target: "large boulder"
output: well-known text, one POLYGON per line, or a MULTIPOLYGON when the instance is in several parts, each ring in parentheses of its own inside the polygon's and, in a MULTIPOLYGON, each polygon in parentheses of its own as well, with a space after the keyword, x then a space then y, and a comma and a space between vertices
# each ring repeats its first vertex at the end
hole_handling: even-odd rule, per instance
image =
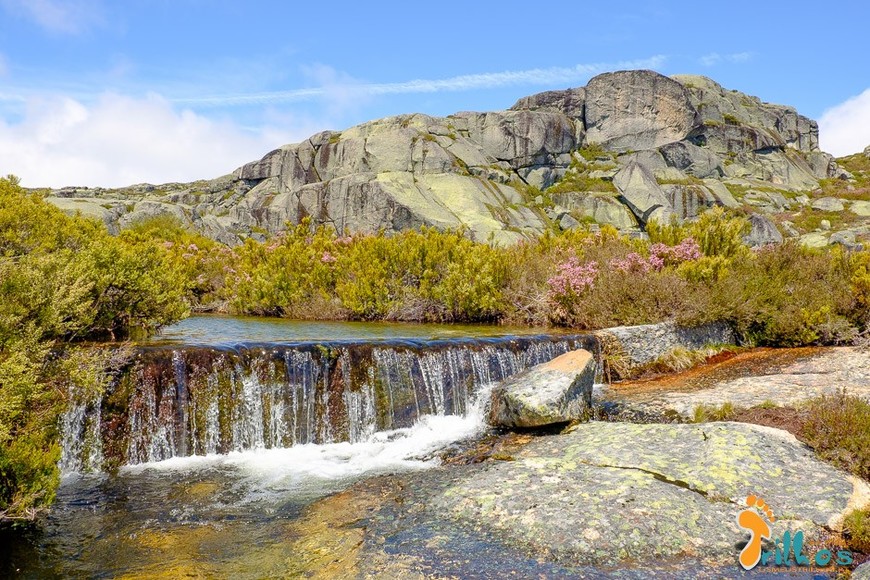
POLYGON ((791 107, 762 102, 759 98, 736 91, 727 90, 714 81, 706 77, 697 75, 677 75, 672 77, 688 90, 690 100, 699 114, 701 121, 707 127, 751 127, 764 129, 769 138, 781 139, 782 143, 805 152, 818 151, 818 126, 816 122, 799 114, 791 107))
POLYGON ((564 90, 547 91, 519 99, 511 108, 511 110, 521 110, 528 109, 532 110, 543 109, 548 109, 562 112, 572 118, 582 120, 585 102, 585 88, 573 88, 564 90))
POLYGON ((567 192, 553 194, 553 199, 558 205, 571 210, 575 210, 592 219, 599 224, 609 224, 620 230, 636 230, 639 224, 633 213, 612 194, 595 192, 567 192))
POLYGON ((700 119, 689 98, 689 93, 683 85, 654 71, 636 70, 601 74, 591 79, 586 87, 585 120, 587 143, 596 143, 607 149, 617 151, 649 149, 684 139, 700 124, 700 119))
POLYGON ((783 237, 773 222, 767 217, 757 214, 749 215, 750 231, 744 238, 744 243, 752 247, 759 247, 772 244, 779 244, 783 242, 783 237))
POLYGON ((500 427, 517 428, 537 427, 581 419, 591 403, 596 364, 593 355, 586 350, 580 349, 562 355, 548 362, 531 368, 504 381, 492 391, 489 424, 500 427))
POLYGON ((637 218, 644 225, 651 220, 655 219, 662 223, 669 223, 673 213, 673 209, 666 195, 648 169, 634 161, 630 161, 627 165, 620 170, 613 178, 613 183, 624 200, 624 202, 637 218))
MULTIPOLYGON (((738 569, 735 560, 749 533, 736 524, 737 514, 745 508, 748 494, 760 496, 775 513, 772 536, 780 539, 786 530, 805 532, 807 543, 828 536, 830 528, 839 529, 846 513, 866 503, 869 485, 816 458, 811 451, 786 431, 742 423, 672 424, 644 424, 592 422, 578 425, 571 433, 536 439, 513 456, 514 461, 494 461, 454 478, 447 489, 430 499, 430 510, 513 546, 526 556, 569 565, 607 566, 639 564, 643 571, 667 561, 669 567, 690 561, 704 567, 691 573, 663 577, 734 577, 738 569)), ((607 575, 592 567, 590 577, 607 575)), ((648 573, 636 575, 626 572, 625 577, 647 577, 648 573)))
POLYGON ((672 207, 675 215, 680 220, 690 219, 696 217, 711 207, 718 204, 716 198, 711 194, 707 188, 696 184, 665 184, 660 186, 662 190, 672 207))
POLYGON ((711 323, 694 327, 680 326, 672 322, 655 324, 614 327, 593 332, 601 345, 603 362, 606 371, 611 374, 611 378, 617 378, 621 375, 629 375, 635 368, 650 363, 676 349, 697 350, 709 345, 736 344, 738 339, 729 325, 722 323, 711 323))
POLYGON ((721 178, 724 174, 721 159, 707 149, 701 148, 689 141, 681 141, 663 146, 659 149, 667 164, 697 178, 721 178))

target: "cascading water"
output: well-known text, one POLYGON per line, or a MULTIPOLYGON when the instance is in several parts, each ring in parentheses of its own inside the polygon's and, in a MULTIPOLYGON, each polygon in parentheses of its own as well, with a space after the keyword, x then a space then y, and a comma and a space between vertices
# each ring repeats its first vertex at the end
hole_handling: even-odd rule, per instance
POLYGON ((142 347, 135 363, 98 402, 71 406, 63 420, 64 441, 61 468, 65 473, 96 470, 155 462, 179 457, 221 454, 261 449, 282 449, 309 444, 363 443, 377 441, 434 417, 474 418, 482 422, 481 405, 475 405, 493 383, 576 348, 593 348, 590 337, 531 336, 475 339, 395 341, 391 343, 316 343, 236 345, 232 347, 142 347))

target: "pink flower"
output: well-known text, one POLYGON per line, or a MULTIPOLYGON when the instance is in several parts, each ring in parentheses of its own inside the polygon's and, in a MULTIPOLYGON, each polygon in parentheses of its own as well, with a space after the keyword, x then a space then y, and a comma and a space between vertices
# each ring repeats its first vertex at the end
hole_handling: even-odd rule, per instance
POLYGON ((326 251, 324 251, 321 257, 321 262, 324 263, 332 263, 337 261, 337 257, 336 259, 330 252, 326 251))
POLYGON ((670 247, 660 243, 653 244, 650 248, 650 262, 656 270, 660 269, 666 265, 676 265, 688 261, 699 259, 702 255, 698 243, 692 238, 685 238, 680 243, 675 246, 670 247))
POLYGON ((567 261, 559 265, 557 274, 548 280, 548 284, 551 296, 555 298, 560 298, 572 295, 576 296, 586 289, 591 288, 598 273, 598 264, 594 261, 581 265, 576 257, 570 257, 567 261))
POLYGON ((632 252, 622 259, 614 258, 609 263, 610 267, 625 272, 635 272, 648 273, 653 266, 651 258, 649 261, 645 259, 636 252, 632 252))

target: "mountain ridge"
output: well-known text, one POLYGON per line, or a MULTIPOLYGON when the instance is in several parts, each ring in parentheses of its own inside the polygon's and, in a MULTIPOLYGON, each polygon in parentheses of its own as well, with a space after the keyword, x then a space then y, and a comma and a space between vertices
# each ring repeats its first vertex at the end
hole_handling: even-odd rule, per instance
POLYGON ((334 227, 338 233, 392 231, 429 226, 443 229, 464 227, 474 239, 507 245, 554 228, 569 229, 585 223, 610 224, 625 232, 640 235, 649 219, 690 220, 710 206, 747 207, 754 216, 754 243, 782 240, 772 217, 801 205, 812 206, 811 197, 825 180, 849 180, 852 176, 818 146, 818 124, 789 106, 766 103, 757 97, 726 89, 708 77, 686 75, 668 77, 649 70, 608 72, 592 78, 586 86, 527 95, 502 112, 459 112, 442 118, 412 113, 374 120, 340 131, 322 131, 299 143, 284 145, 218 179, 156 186, 145 184, 116 189, 63 188, 51 191, 47 199, 62 209, 102 218, 113 232, 151 215, 170 214, 216 240, 233 245, 249 237, 261 240, 305 219, 334 227))

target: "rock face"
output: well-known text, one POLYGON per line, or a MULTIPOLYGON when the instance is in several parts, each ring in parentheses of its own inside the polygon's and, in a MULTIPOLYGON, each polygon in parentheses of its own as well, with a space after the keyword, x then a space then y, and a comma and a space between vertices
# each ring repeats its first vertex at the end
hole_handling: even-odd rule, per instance
POLYGON ((673 213, 673 209, 668 199, 649 170, 636 162, 632 161, 613 177, 613 182, 623 198, 625 204, 643 225, 655 218, 662 223, 668 223, 673 213))
MULTIPOLYGON (((473 238, 507 245, 555 226, 578 227, 578 221, 536 201, 540 192, 584 166, 588 178, 614 184, 620 196, 602 197, 605 186, 572 193, 571 207, 591 219, 629 231, 642 229, 648 220, 691 219, 710 205, 740 206, 727 187, 775 189, 790 193, 818 189, 820 178, 849 177, 827 154, 819 151, 817 123, 784 106, 768 104, 699 76, 666 77, 650 70, 609 72, 592 78, 586 87, 546 92, 521 98, 508 111, 462 112, 442 118, 416 114, 383 118, 340 131, 324 131, 298 144, 285 145, 221 178, 185 184, 139 185, 115 190, 68 188, 53 191, 47 199, 68 212, 77 211, 104 220, 112 231, 148 217, 169 214, 224 243, 235 244, 248 237, 262 239, 306 218, 340 232, 395 231, 423 226, 466 229, 473 238), (590 151, 606 152, 593 160, 590 151)), ((774 202, 749 198, 764 211, 781 211, 774 202)))
POLYGON ((785 431, 741 423, 711 423, 696 425, 608 423, 594 422, 578 425, 571 433, 536 439, 509 461, 492 462, 470 472, 432 500, 433 510, 501 539, 530 555, 546 553, 548 560, 575 565, 614 565, 622 561, 678 563, 680 556, 699 558, 712 565, 736 565, 737 546, 749 533, 738 528, 735 521, 749 494, 759 495, 775 511, 774 536, 779 538, 787 530, 802 530, 809 539, 823 534, 826 527, 838 528, 845 513, 866 500, 868 485, 816 459, 810 450, 785 431))
POLYGON ((531 368, 505 381, 493 390, 489 421, 491 425, 510 428, 519 427, 537 427, 580 419, 591 404, 596 365, 592 353, 581 349, 564 354, 548 362, 531 368))
POLYGON ((690 100, 688 91, 682 84, 652 71, 641 70, 605 73, 590 80, 586 88, 586 101, 585 118, 588 143, 596 143, 609 150, 617 151, 651 149, 682 140, 688 136, 692 130, 699 126, 701 121, 690 100))

